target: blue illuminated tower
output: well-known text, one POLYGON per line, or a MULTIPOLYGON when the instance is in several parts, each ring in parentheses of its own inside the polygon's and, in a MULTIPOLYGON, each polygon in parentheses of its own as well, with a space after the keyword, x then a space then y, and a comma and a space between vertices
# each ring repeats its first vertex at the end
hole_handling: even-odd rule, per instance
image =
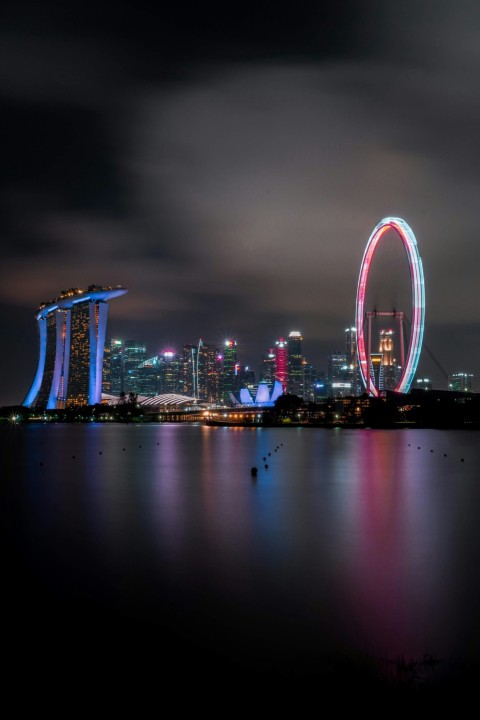
POLYGON ((23 405, 43 409, 52 409, 101 403, 102 381, 102 371, 108 308, 108 300, 126 293, 127 289, 120 287, 107 287, 91 285, 86 290, 75 288, 62 292, 59 297, 41 305, 36 316, 38 324, 40 344, 39 362, 34 381, 23 405))

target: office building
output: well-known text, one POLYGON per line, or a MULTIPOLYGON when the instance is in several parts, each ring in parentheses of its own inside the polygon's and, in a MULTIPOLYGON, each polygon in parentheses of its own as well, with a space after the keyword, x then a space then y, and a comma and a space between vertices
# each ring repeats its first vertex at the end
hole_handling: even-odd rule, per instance
POLYGON ((273 385, 275 378, 275 348, 270 348, 267 353, 263 354, 260 375, 260 382, 267 383, 273 385))
POLYGON ((328 367, 327 371, 328 379, 328 393, 334 397, 344 397, 352 394, 352 383, 350 366, 347 362, 347 357, 345 353, 338 352, 331 354, 328 358, 328 367))
POLYGON ((348 380, 351 384, 351 390, 353 395, 360 395, 363 391, 363 387, 361 381, 358 363, 357 350, 357 332, 355 327, 349 327, 345 329, 345 347, 346 363, 348 367, 348 380))
POLYGON ((231 404, 231 395, 237 391, 238 387, 237 377, 238 369, 236 351, 237 353, 237 342, 233 339, 229 339, 224 342, 223 357, 222 384, 222 400, 227 404, 231 404))
POLYGON ((449 375, 448 382, 448 389, 452 391, 459 392, 473 392, 473 387, 474 377, 473 373, 463 372, 458 372, 453 374, 449 375))
POLYGON ((287 392, 288 366, 288 345, 286 340, 282 337, 276 342, 275 353, 275 380, 277 380, 281 383, 283 392, 287 392))
POLYGON ((105 347, 105 357, 109 359, 103 368, 103 392, 119 397, 121 393, 132 393, 142 394, 142 382, 140 368, 147 359, 146 345, 135 341, 116 338, 108 341, 105 347))
POLYGON ((287 343, 288 361, 288 376, 287 387, 288 393, 297 395, 304 398, 303 375, 303 370, 302 363, 303 359, 302 352, 302 344, 303 338, 301 332, 297 331, 290 331, 287 343))
MULTIPOLYGON (((183 393, 191 397, 214 403, 220 401, 222 393, 221 387, 222 383, 222 358, 217 347, 200 339, 197 345, 185 345, 183 349, 183 393)), ((230 358, 229 351, 226 358, 230 358)))

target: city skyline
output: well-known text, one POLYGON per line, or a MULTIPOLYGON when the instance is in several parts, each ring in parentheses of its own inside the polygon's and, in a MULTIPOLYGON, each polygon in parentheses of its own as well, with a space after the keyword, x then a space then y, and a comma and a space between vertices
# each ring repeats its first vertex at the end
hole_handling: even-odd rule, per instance
MULTIPOLYGON (((31 314, 41 298, 52 296, 59 288, 114 281, 129 288, 129 296, 109 312, 109 336, 138 337, 156 350, 205 337, 214 345, 235 336, 243 360, 252 364, 289 330, 301 327, 309 360, 324 366, 330 353, 343 348, 342 328, 354 323, 356 285, 361 259, 370 231, 383 216, 405 217, 417 236, 425 271, 427 316, 424 340, 447 373, 468 372, 480 377, 480 321, 475 272, 480 262, 476 212, 480 106, 478 90, 480 10, 467 3, 402 3, 402 8, 374 0, 360 4, 315 3, 282 18, 271 7, 235 10, 220 16, 194 9, 187 19, 176 9, 133 15, 129 5, 119 2, 114 16, 100 9, 91 17, 80 8, 58 10, 54 3, 9 5, 0 33, 2 115, 6 128, 3 139, 0 287, 0 404, 13 404, 24 399, 35 373, 37 336, 31 314)), ((424 351, 417 374, 444 381, 424 351)))

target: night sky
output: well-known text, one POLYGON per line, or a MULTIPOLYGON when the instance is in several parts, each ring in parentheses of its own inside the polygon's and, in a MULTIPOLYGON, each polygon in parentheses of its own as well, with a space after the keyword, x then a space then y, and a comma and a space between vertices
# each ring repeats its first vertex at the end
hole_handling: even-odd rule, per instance
MULTIPOLYGON (((128 294, 111 302, 107 334, 146 341, 151 353, 202 339, 220 343, 228 334, 237 337, 239 360, 257 368, 261 354, 280 336, 299 328, 304 334, 304 353, 319 369, 326 369, 328 353, 343 348, 343 329, 353 322, 357 279, 365 244, 375 224, 388 214, 405 218, 416 234, 426 276, 426 342, 445 371, 469 370, 480 378, 480 330, 478 217, 480 192, 480 6, 472 0, 374 0, 296 3, 286 10, 278 3, 226 3, 223 11, 209 11, 204 4, 157 4, 157 10, 147 12, 139 3, 89 6, 84 2, 47 2, 3 2, 0 17, 0 189, 1 237, 0 288, 0 404, 21 402, 34 378, 38 355, 35 309, 63 289, 98 284, 125 284, 128 294)), ((431 374, 442 388, 443 377, 424 353, 419 373, 431 374)), ((406 259, 398 274, 407 273, 406 259)))

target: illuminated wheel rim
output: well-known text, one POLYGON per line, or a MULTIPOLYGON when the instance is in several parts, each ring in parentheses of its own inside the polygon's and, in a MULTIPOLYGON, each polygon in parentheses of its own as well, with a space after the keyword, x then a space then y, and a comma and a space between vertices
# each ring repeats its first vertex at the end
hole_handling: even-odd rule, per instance
MULTIPOLYGON (((423 268, 414 233, 406 222, 399 218, 388 217, 382 220, 374 229, 368 241, 362 260, 357 290, 356 307, 357 351, 360 372, 363 384, 368 390, 368 379, 370 370, 367 366, 368 359, 365 347, 364 326, 365 300, 368 277, 373 256, 380 241, 385 232, 389 229, 394 229, 401 239, 407 254, 410 273, 412 292, 412 322, 409 347, 401 377, 396 387, 395 392, 405 393, 409 391, 412 382, 419 362, 423 338, 425 314, 425 293, 423 268)), ((379 391, 371 378, 370 385, 370 393, 374 396, 379 396, 379 391)))

